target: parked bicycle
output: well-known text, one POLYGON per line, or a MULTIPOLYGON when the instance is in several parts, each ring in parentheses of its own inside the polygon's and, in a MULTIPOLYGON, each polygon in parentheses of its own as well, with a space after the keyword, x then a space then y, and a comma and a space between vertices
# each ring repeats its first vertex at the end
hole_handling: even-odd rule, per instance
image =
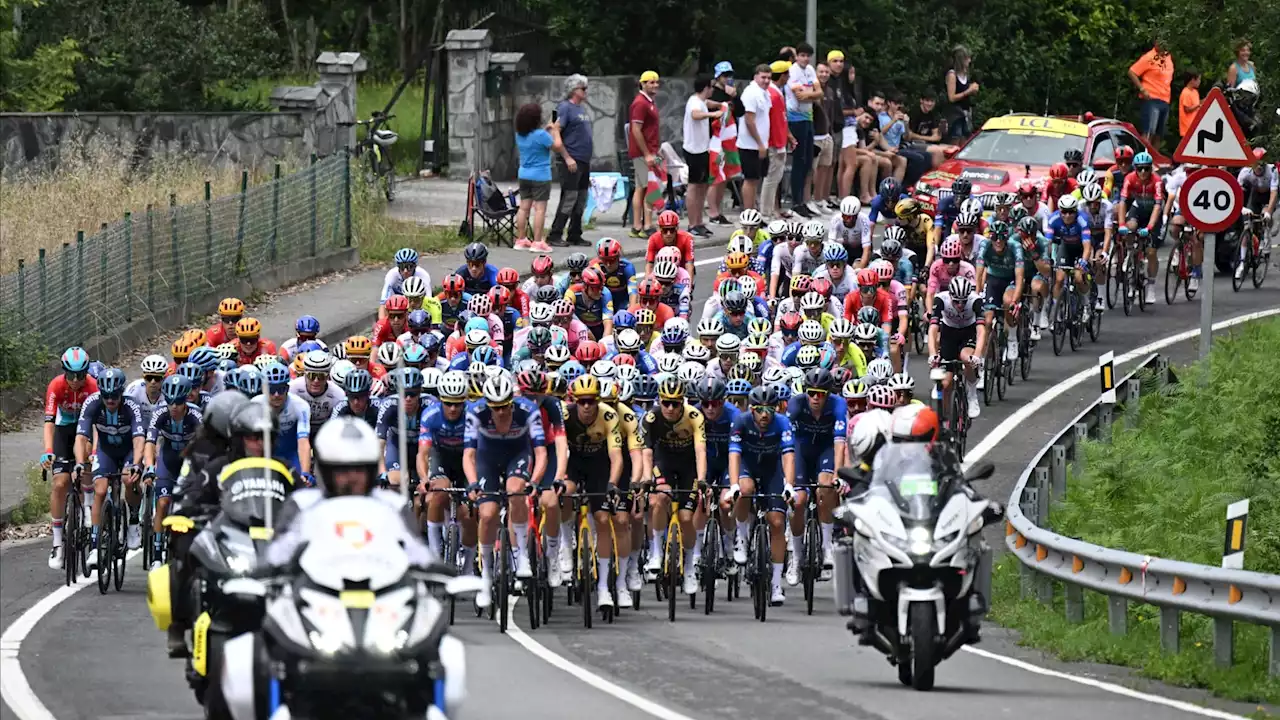
POLYGON ((364 167, 364 177, 367 184, 381 188, 388 202, 394 201, 396 192, 395 168, 389 150, 398 141, 398 134, 382 126, 395 117, 375 111, 370 119, 352 122, 338 123, 341 127, 365 126, 365 136, 355 145, 355 154, 364 167))

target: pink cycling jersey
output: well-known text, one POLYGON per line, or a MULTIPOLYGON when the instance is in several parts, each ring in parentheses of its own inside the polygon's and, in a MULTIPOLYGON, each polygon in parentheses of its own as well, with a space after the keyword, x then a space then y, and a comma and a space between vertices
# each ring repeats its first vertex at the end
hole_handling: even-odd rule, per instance
POLYGON ((930 268, 927 288, 929 293, 935 294, 946 288, 952 279, 957 276, 965 276, 976 283, 976 270, 972 264, 962 260, 956 273, 949 273, 942 259, 936 259, 930 268))
POLYGON ((906 314, 908 311, 906 292, 906 287, 901 283, 895 279, 890 281, 888 288, 889 293, 894 302, 892 312, 899 314, 906 314))

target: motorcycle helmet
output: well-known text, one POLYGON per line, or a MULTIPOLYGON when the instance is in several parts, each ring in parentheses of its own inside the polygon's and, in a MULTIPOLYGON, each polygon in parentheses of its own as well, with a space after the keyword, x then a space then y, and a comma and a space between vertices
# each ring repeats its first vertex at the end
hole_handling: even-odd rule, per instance
POLYGON ((337 416, 322 424, 315 436, 315 453, 319 478, 327 497, 357 494, 368 494, 374 486, 380 457, 378 436, 364 419, 351 416, 337 416), (351 470, 364 476, 364 484, 357 486, 351 482, 351 470))

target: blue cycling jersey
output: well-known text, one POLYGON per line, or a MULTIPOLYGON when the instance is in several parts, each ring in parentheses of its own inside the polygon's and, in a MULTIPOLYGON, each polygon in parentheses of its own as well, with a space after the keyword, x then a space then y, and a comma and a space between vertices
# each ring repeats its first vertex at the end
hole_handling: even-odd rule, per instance
POLYGON ((419 427, 419 442, 424 447, 429 446, 447 454, 455 454, 460 457, 464 448, 466 423, 466 412, 461 413, 454 422, 446 418, 442 406, 437 402, 431 404, 423 410, 419 427))
POLYGON ((519 453, 528 452, 533 448, 546 445, 540 410, 525 398, 515 398, 509 426, 505 431, 499 429, 486 400, 478 400, 468 409, 464 438, 464 448, 477 450, 478 455, 488 458, 491 452, 494 456, 509 458, 519 453))
POLYGON ((949 194, 938 200, 935 217, 934 226, 938 228, 949 228, 952 226, 959 214, 962 201, 958 199, 953 194, 949 194))
POLYGON ((451 326, 461 312, 467 309, 471 297, 470 293, 464 291, 461 295, 461 298, 456 306, 443 297, 437 296, 440 301, 441 315, 441 327, 447 327, 451 326))
MULTIPOLYGON (((393 395, 388 397, 380 406, 376 427, 376 433, 380 440, 384 440, 388 447, 398 447, 399 435, 399 398, 393 395)), ((408 412, 405 419, 406 447, 410 453, 415 452, 419 436, 420 413, 408 412)))
POLYGON ((844 442, 846 435, 847 406, 843 397, 829 394, 825 401, 821 412, 816 416, 812 413, 807 395, 800 394, 792 397, 788 403, 787 414, 795 431, 795 446, 803 453, 828 450, 837 442, 844 442))
POLYGON ((752 412, 742 412, 735 418, 732 427, 728 450, 730 454, 739 454, 745 467, 758 473, 765 469, 775 466, 781 456, 793 452, 795 448, 792 425, 787 417, 776 413, 764 429, 759 428, 752 412))
POLYGON ((749 320, 755 317, 753 308, 749 305, 747 311, 737 323, 733 322, 729 315, 722 310, 716 313, 716 317, 722 323, 725 332, 736 336, 742 339, 746 339, 749 334, 749 320))
POLYGON ((614 311, 614 300, 611 291, 605 287, 601 287, 601 297, 593 300, 588 297, 585 289, 575 289, 574 296, 574 313, 581 322, 588 327, 598 327, 602 326, 606 318, 611 318, 614 311))
POLYGON ((160 408, 152 416, 146 432, 146 442, 157 445, 159 463, 171 469, 181 468, 182 461, 181 454, 186 445, 192 441, 202 420, 202 412, 187 405, 186 410, 179 418, 174 418, 167 408, 160 408))
MULTIPOLYGON (((784 366, 791 367, 797 364, 796 359, 799 351, 804 344, 798 340, 792 342, 784 348, 781 354, 781 361, 784 366)), ((830 352, 835 353, 835 347, 828 341, 824 341, 817 345, 820 351, 824 353, 829 350, 830 352)), ((887 339, 886 341, 886 352, 887 350, 887 339)))
MULTIPOLYGON (((273 440, 272 457, 291 467, 298 464, 299 450, 299 440, 308 439, 310 434, 310 404, 293 394, 286 394, 285 403, 275 414, 278 427, 278 432, 273 440)), ((269 406, 268 395, 259 395, 252 401, 269 406)))
POLYGON ((612 270, 607 269, 602 263, 595 263, 594 267, 605 276, 605 286, 612 294, 615 299, 624 298, 630 294, 636 271, 633 263, 625 258, 620 258, 616 267, 612 270))
POLYGON ((356 414, 349 405, 349 401, 344 399, 337 404, 332 411, 333 417, 339 417, 350 416, 360 418, 364 420, 372 427, 376 427, 379 410, 379 403, 375 402, 375 399, 371 398, 363 414, 356 414))
POLYGON ((478 278, 472 276, 466 263, 459 267, 455 272, 464 279, 464 288, 467 293, 487 293, 496 283, 498 268, 490 263, 486 263, 484 270, 478 278))
POLYGON ((93 440, 93 430, 97 431, 97 448, 110 452, 117 453, 131 449, 130 439, 144 435, 144 411, 133 400, 122 397, 116 410, 108 410, 100 393, 95 393, 85 399, 76 427, 76 434, 93 440))
MULTIPOLYGON (((877 195, 870 204, 868 212, 868 221, 874 224, 883 216, 886 222, 891 221, 896 219, 896 214, 893 206, 886 207, 887 204, 883 196, 877 195)), ((897 199, 893 200, 893 205, 896 205, 899 200, 908 198, 908 194, 901 194, 897 199)))
MULTIPOLYGON (((705 435, 706 439, 706 458, 708 468, 715 468, 722 472, 727 467, 730 438, 732 433, 733 423, 742 412, 734 405, 725 403, 719 417, 713 421, 703 409, 705 435)), ((712 477, 717 474, 709 472, 707 476, 712 477)))
POLYGON ((1067 223, 1063 220, 1060 212, 1053 212, 1046 224, 1046 236, 1052 244, 1064 243, 1074 245, 1084 243, 1091 244, 1091 232, 1087 223, 1078 213, 1073 223, 1067 223))

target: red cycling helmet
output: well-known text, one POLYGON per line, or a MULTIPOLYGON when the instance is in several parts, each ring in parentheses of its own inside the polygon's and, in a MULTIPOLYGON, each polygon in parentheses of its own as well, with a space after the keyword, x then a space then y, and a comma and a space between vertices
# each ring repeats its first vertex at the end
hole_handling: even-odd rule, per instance
POLYGON ((510 267, 504 267, 497 272, 496 279, 496 283, 503 286, 512 285, 516 285, 519 281, 519 275, 518 271, 510 267))
POLYGON ((497 285, 490 289, 489 295, 492 303, 496 308, 506 307, 510 302, 512 293, 508 288, 502 285, 497 285))
POLYGON ((834 289, 833 285, 829 279, 825 278, 817 278, 812 281, 811 286, 811 290, 820 294, 825 298, 829 299, 834 289))
POLYGON ((864 268, 859 270, 856 276, 856 281, 860 287, 876 287, 879 283, 879 277, 875 271, 869 268, 864 268))
POLYGON ((1116 149, 1115 156, 1117 161, 1126 160, 1132 160, 1136 152, 1131 147, 1123 145, 1116 149))
POLYGON ((1017 183, 1017 193, 1020 195, 1038 195, 1039 191, 1034 181, 1027 179, 1023 179, 1017 183))
POLYGON ((647 277, 640 282, 637 288, 637 295, 643 298, 651 298, 656 299, 661 297, 663 290, 661 284, 656 278, 651 277, 647 277))
POLYGON ((452 294, 459 294, 463 292, 465 287, 465 281, 460 275, 455 274, 445 277, 443 283, 443 289, 445 293, 452 294))
POLYGON ((547 275, 551 274, 553 267, 553 259, 547 255, 540 255, 533 260, 531 269, 534 275, 547 275))
POLYGON ((616 365, 627 365, 636 366, 636 359, 631 355, 623 353, 619 353, 612 358, 612 362, 616 365))
POLYGON ((679 223, 679 215, 675 212, 671 210, 666 210, 659 214, 657 222, 660 228, 671 228, 678 227, 679 223))
POLYGON ((393 294, 385 301, 385 308, 388 313, 395 312, 407 312, 409 306, 407 298, 403 295, 393 294))
POLYGON ((589 340, 584 340, 579 343, 574 355, 575 359, 585 367, 589 367, 593 363, 603 358, 606 349, 600 343, 589 340))
POLYGON ((792 296, 801 296, 812 290, 812 278, 807 275, 796 275, 791 278, 790 288, 792 296))
POLYGON ((608 237, 601 239, 597 245, 597 251, 598 257, 602 260, 614 260, 620 258, 622 250, 621 244, 615 239, 608 237))
POLYGON ((1059 162, 1053 164, 1050 168, 1049 175, 1052 180, 1063 180, 1067 178, 1069 174, 1069 168, 1064 162, 1059 162))
POLYGON ((603 286, 604 278, 601 272, 594 268, 589 267, 582 272, 581 279, 584 287, 597 289, 603 286))
POLYGON ((794 332, 798 331, 799 326, 803 321, 802 316, 798 313, 792 311, 783 314, 779 319, 778 324, 780 329, 785 332, 794 332))
POLYGON ((547 376, 542 370, 525 370, 520 372, 516 376, 516 383, 519 389, 522 394, 535 393, 539 394, 546 393, 547 389, 547 376))

